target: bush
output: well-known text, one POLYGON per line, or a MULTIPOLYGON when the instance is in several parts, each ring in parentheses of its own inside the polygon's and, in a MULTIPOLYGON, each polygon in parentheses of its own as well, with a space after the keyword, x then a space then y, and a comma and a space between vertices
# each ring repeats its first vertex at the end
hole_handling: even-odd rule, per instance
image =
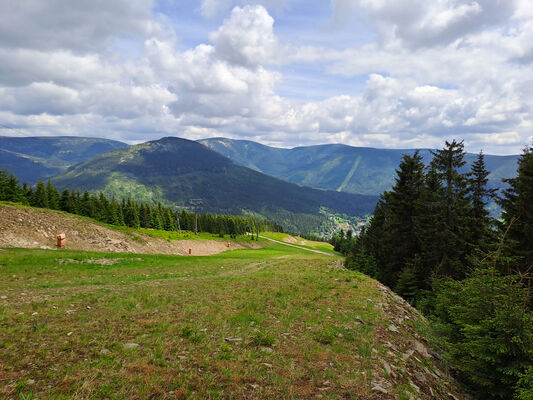
POLYGON ((421 292, 419 288, 419 283, 416 275, 414 270, 410 267, 406 267, 400 274, 397 281, 394 291, 405 299, 411 304, 415 304, 417 299, 421 292))
POLYGON ((518 384, 517 389, 516 398, 519 400, 529 400, 533 399, 533 366, 530 366, 526 372, 521 377, 518 384))
POLYGON ((360 249, 355 253, 350 252, 346 259, 346 268, 352 270, 358 271, 363 273, 373 278, 376 278, 378 269, 377 264, 375 258, 371 255, 367 254, 364 249, 360 249))
POLYGON ((258 331, 253 336, 251 341, 253 345, 258 346, 264 346, 268 347, 272 346, 275 342, 275 339, 271 336, 260 331, 258 331))
POLYGON ((439 320, 438 326, 443 334, 447 346, 446 356, 458 371, 464 381, 468 383, 479 396, 484 399, 526 399, 528 391, 527 386, 531 375, 525 375, 528 367, 533 365, 533 316, 527 307, 528 293, 515 276, 501 276, 494 267, 479 268, 469 277, 461 282, 451 281, 442 282, 437 289, 435 312, 439 320), (523 388, 517 389, 520 381, 523 388))

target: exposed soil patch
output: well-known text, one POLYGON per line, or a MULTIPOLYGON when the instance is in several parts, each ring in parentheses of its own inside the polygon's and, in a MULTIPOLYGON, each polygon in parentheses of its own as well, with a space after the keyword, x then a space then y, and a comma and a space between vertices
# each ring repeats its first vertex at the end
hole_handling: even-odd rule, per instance
POLYGON ((87 220, 82 220, 76 216, 56 211, 16 207, 0 205, 0 247, 11 248, 29 248, 56 249, 56 236, 60 234, 66 234, 66 249, 88 251, 96 251, 128 253, 189 255, 189 248, 192 256, 200 256, 216 254, 224 251, 248 248, 259 248, 260 244, 231 241, 228 248, 228 240, 195 240, 169 241, 152 237, 147 234, 116 231, 87 220))

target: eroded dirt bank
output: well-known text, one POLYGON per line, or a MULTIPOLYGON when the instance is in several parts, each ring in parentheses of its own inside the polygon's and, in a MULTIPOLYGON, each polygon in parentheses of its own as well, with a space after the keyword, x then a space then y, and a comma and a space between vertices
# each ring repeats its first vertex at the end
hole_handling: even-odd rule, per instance
POLYGON ((229 250, 248 248, 258 248, 259 244, 253 243, 230 241, 230 247, 227 246, 228 241, 220 240, 193 240, 169 241, 152 237, 141 233, 133 233, 117 231, 87 220, 83 220, 77 216, 49 210, 16 207, 5 205, 0 205, 0 247, 11 248, 33 248, 56 249, 56 236, 62 233, 66 235, 66 249, 74 250, 120 252, 148 254, 165 254, 188 255, 190 248, 192 255, 210 255, 229 250))

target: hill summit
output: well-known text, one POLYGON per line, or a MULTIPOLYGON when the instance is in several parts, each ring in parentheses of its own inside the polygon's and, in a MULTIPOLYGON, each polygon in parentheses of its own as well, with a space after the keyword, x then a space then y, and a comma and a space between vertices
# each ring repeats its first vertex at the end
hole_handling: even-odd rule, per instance
POLYGON ((64 174, 54 179, 57 186, 104 192, 108 196, 123 197, 125 193, 137 200, 153 202, 161 201, 167 204, 186 205, 191 198, 203 198, 206 211, 237 214, 257 214, 281 223, 289 229, 308 231, 315 229, 327 219, 321 212, 325 209, 352 216, 357 216, 371 213, 378 197, 342 193, 299 186, 235 164, 229 159, 194 141, 173 137, 167 137, 159 140, 144 143, 106 153, 71 168, 64 174))

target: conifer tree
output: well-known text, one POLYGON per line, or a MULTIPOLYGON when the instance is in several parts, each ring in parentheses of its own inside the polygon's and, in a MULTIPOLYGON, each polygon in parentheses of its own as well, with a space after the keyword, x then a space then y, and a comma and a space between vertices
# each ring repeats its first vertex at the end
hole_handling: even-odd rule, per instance
POLYGON ((24 202, 25 200, 24 194, 22 190, 18 184, 19 182, 18 180, 12 172, 9 173, 9 176, 3 169, 0 173, 0 200, 10 201, 15 202, 24 202))
POLYGON ((164 214, 164 229, 168 231, 172 231, 177 230, 176 222, 175 217, 169 208, 165 208, 163 212, 164 214))
POLYGON ((140 225, 144 228, 151 228, 152 221, 152 217, 151 208, 149 204, 142 204, 139 210, 140 225))
POLYGON ((122 209, 121 204, 113 197, 110 203, 110 217, 112 222, 109 222, 116 225, 123 226, 125 225, 123 212, 122 209))
POLYGON ((492 221, 487 210, 487 200, 495 196, 495 190, 487 188, 488 178, 489 173, 486 169, 485 165, 483 152, 480 152, 476 160, 472 166, 471 172, 469 178, 469 199, 471 203, 471 232, 470 240, 475 246, 484 252, 488 251, 491 242, 495 240, 492 228, 492 221))
POLYGON ((60 210, 72 213, 76 213, 75 212, 73 201, 69 189, 64 189, 61 194, 60 200, 59 203, 60 210))
POLYGON ((431 289, 433 279, 437 268, 445 257, 446 253, 445 241, 446 229, 444 221, 444 212, 445 204, 442 184, 435 169, 431 166, 425 175, 424 184, 417 206, 418 214, 415 218, 415 225, 414 229, 420 246, 420 251, 416 255, 413 262, 413 271, 418 283, 419 287, 424 290, 431 289))
POLYGON ((48 204, 48 208, 56 210, 60 210, 60 195, 58 191, 52 184, 50 180, 47 181, 46 190, 48 204))
POLYGON ((444 251, 443 258, 437 268, 440 275, 461 279, 466 276, 467 268, 467 258, 470 248, 471 207, 467 197, 468 193, 468 183, 467 176, 459 171, 465 164, 464 157, 465 153, 463 141, 459 142, 454 140, 450 142, 446 141, 444 149, 432 153, 434 157, 431 164, 437 175, 441 179, 443 186, 443 226, 445 233, 442 237, 444 241, 444 251))
POLYGON ((6 171, 2 169, 1 171, 0 169, 0 200, 3 201, 7 200, 7 175, 6 171))
POLYGON ((500 202, 503 209, 502 216, 503 220, 502 231, 507 232, 506 237, 507 241, 506 254, 510 256, 517 256, 519 261, 515 263, 514 268, 521 273, 531 275, 533 272, 533 147, 526 147, 518 162, 518 172, 516 177, 511 179, 504 179, 505 182, 509 184, 509 188, 503 192, 503 197, 500 202))
POLYGON ((100 221, 105 222, 109 221, 111 218, 111 212, 110 203, 102 192, 100 192, 97 201, 96 200, 97 206, 96 219, 100 221))
POLYGON ((33 197, 33 188, 25 182, 24 181, 22 188, 22 192, 23 200, 24 204, 30 204, 30 201, 33 197))
POLYGON ((123 201, 122 206, 124 217, 124 221, 127 226, 135 228, 139 228, 140 226, 139 212, 138 211, 137 206, 130 197, 127 201, 123 201))
POLYGON ((380 264, 381 270, 380 275, 393 288, 401 272, 411 264, 420 247, 415 231, 415 221, 419 211, 417 207, 424 185, 424 165, 418 151, 412 156, 404 155, 397 172, 396 183, 385 198, 385 206, 387 210, 383 228, 383 238, 386 245, 387 261, 380 264))
POLYGON ((162 214, 162 206, 160 202, 152 210, 152 220, 151 227, 154 229, 163 229, 164 225, 164 220, 162 214))
POLYGON ((48 206, 48 198, 46 190, 44 183, 40 180, 39 180, 36 185, 36 189, 33 196, 33 200, 30 204, 33 206, 41 208, 47 208, 48 206))
POLYGON ((460 282, 449 280, 436 287, 435 314, 439 319, 438 330, 445 339, 447 351, 445 355, 458 372, 463 381, 468 383, 481 399, 493 400, 521 398, 514 394, 533 392, 532 382, 524 378, 522 383, 519 378, 524 377, 533 362, 533 316, 527 307, 529 292, 520 282, 518 276, 514 275, 503 276, 498 273, 496 264, 500 261, 497 251, 487 258, 473 270, 470 276, 460 282))
POLYGON ((79 202, 79 213, 84 216, 88 216, 91 217, 93 213, 90 195, 88 191, 85 191, 81 197, 80 195, 79 202))

